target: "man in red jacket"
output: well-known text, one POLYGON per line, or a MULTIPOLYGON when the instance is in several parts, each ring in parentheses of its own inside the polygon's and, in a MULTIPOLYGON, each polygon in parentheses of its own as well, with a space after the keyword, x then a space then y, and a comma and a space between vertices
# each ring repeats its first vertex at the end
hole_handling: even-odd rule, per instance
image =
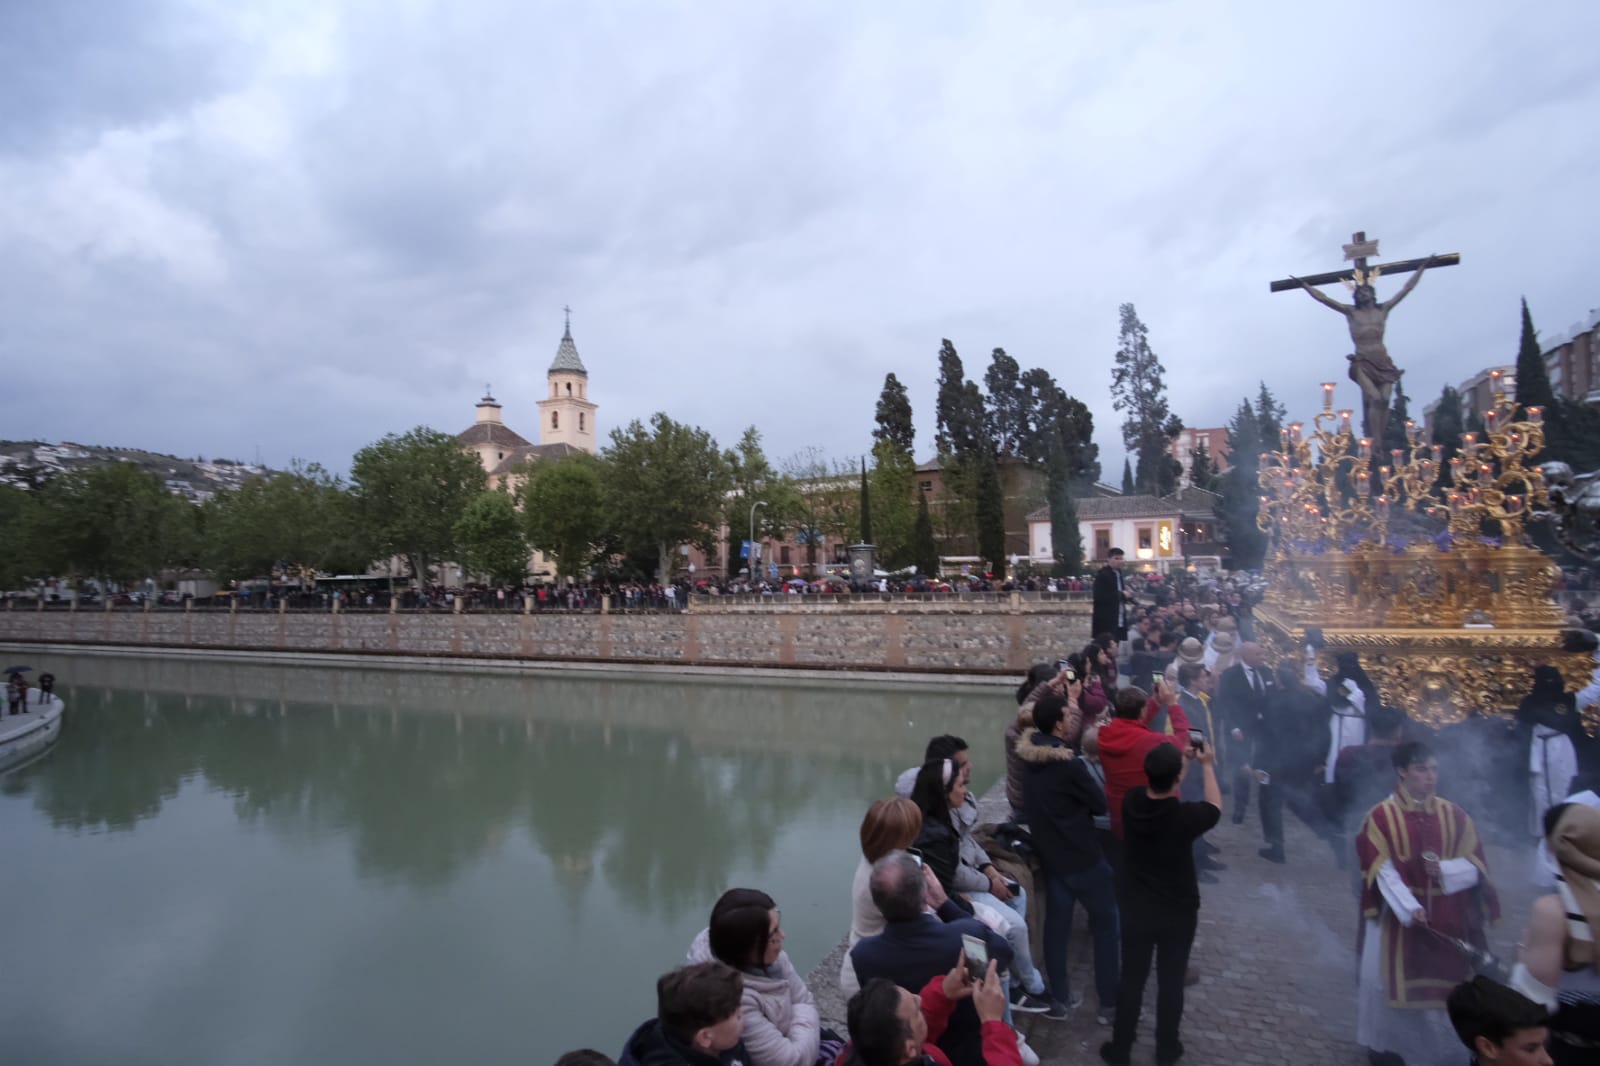
POLYGON ((920 997, 884 978, 870 980, 851 1000, 846 1011, 851 1039, 834 1066, 904 1066, 921 1061, 950 1066, 950 1060, 934 1042, 942 1035, 959 1000, 971 996, 982 1024, 984 1066, 1022 1066, 1015 1032, 1003 1021, 1005 998, 992 959, 982 984, 974 982, 967 973, 965 960, 959 958, 951 972, 932 978, 922 989, 920 997))
POLYGON ((1178 747, 1188 741, 1189 724, 1171 685, 1161 680, 1152 697, 1133 685, 1117 691, 1113 704, 1115 718, 1099 730, 1098 742, 1106 789, 1112 831, 1120 840, 1123 798, 1130 789, 1148 784, 1144 769, 1145 756, 1158 744, 1168 743, 1178 747), (1154 731, 1148 724, 1152 716, 1163 709, 1171 726, 1171 734, 1154 731))

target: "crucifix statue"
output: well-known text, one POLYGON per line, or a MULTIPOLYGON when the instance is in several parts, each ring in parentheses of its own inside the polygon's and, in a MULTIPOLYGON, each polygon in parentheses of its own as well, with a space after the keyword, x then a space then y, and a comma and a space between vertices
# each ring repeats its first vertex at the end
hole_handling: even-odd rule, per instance
POLYGON ((1368 240, 1364 232, 1357 232, 1343 249, 1345 258, 1354 262, 1350 268, 1304 278, 1296 277, 1270 282, 1270 291, 1277 292, 1300 288, 1321 303, 1345 316, 1355 351, 1348 356, 1350 378, 1363 390, 1364 435, 1373 441, 1380 453, 1394 388, 1403 373, 1389 357, 1383 340, 1388 315, 1416 286, 1426 268, 1459 264, 1459 254, 1453 253, 1368 267, 1368 257, 1378 255, 1378 240, 1368 240), (1380 275, 1414 272, 1395 296, 1381 303, 1376 300, 1374 284, 1380 275), (1341 281, 1354 292, 1351 305, 1336 300, 1314 287, 1341 281))

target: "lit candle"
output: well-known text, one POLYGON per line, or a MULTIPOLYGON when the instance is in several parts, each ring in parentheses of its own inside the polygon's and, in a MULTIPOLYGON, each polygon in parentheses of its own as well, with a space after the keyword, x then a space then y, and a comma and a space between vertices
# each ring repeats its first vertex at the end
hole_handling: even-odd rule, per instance
POLYGON ((1490 409, 1485 412, 1484 417, 1487 430, 1492 433, 1496 427, 1498 412, 1494 409, 1490 409))
POLYGON ((1490 376, 1492 393, 1498 399, 1504 395, 1503 373, 1498 370, 1492 370, 1490 376))
POLYGON ((1543 420, 1544 411, 1542 407, 1538 406, 1531 406, 1526 409, 1528 421, 1536 425, 1541 424, 1543 420))
POLYGON ((1355 480, 1358 490, 1362 495, 1366 495, 1370 489, 1370 474, 1368 470, 1364 468, 1357 471, 1355 480))
POLYGON ((1392 449, 1390 453, 1393 465, 1397 470, 1404 465, 1403 461, 1404 455, 1403 450, 1399 449, 1392 449))
POLYGON ((1322 382, 1324 410, 1331 410, 1333 395, 1337 384, 1333 382, 1322 382))
POLYGON ((1371 458, 1372 446, 1373 441, 1369 438, 1362 438, 1359 442, 1359 457, 1364 460, 1371 458))
POLYGON ((1442 445, 1433 445, 1431 449, 1432 453, 1432 463, 1437 464, 1442 463, 1442 453, 1443 449, 1442 445))
POLYGON ((1475 446, 1477 438, 1477 434, 1473 432, 1461 433, 1461 440, 1464 447, 1470 449, 1475 446))
POLYGON ((1302 439, 1303 423, 1300 422, 1290 423, 1289 429, 1290 437, 1295 443, 1299 443, 1302 439))
POLYGON ((1343 409, 1338 412, 1341 422, 1341 430, 1347 432, 1350 430, 1353 411, 1349 409, 1343 409))

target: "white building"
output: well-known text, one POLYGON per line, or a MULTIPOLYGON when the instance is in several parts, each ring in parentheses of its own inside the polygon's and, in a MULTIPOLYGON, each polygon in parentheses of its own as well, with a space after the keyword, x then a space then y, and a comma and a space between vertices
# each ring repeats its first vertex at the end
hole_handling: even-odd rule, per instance
MULTIPOLYGON (((1083 498, 1075 500, 1086 563, 1090 568, 1103 564, 1113 547, 1122 548, 1134 569, 1165 571, 1190 565, 1218 566, 1227 549, 1218 540, 1215 507, 1218 495, 1190 486, 1168 497, 1140 495, 1083 498)), ((1048 567, 1055 561, 1049 508, 1043 508, 1028 515, 1030 561, 1038 567, 1048 567)))

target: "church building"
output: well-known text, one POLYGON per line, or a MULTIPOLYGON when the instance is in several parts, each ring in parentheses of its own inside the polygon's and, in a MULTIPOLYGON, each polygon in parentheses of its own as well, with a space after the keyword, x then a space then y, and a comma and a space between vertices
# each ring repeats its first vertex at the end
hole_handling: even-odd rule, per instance
POLYGON ((504 423, 501 404, 486 389, 484 397, 476 404, 476 422, 456 437, 464 449, 475 455, 488 473, 491 485, 516 488, 515 469, 523 462, 563 457, 578 452, 597 453, 597 405, 587 395, 588 375, 571 335, 569 317, 555 356, 547 372, 548 395, 537 401, 539 422, 535 445, 504 423))

